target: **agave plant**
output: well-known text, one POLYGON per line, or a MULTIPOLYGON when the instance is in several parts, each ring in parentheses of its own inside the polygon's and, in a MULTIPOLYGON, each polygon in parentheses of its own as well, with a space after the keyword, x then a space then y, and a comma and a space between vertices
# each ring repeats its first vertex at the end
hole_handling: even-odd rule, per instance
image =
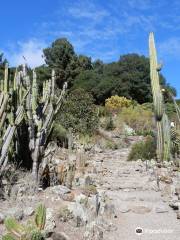
POLYGON ((33 225, 30 221, 27 225, 23 225, 19 223, 13 218, 8 218, 5 220, 5 224, 7 232, 2 238, 2 240, 43 240, 44 238, 43 231, 45 226, 46 220, 46 209, 44 205, 42 204, 40 204, 37 208, 35 214, 35 219, 33 225))

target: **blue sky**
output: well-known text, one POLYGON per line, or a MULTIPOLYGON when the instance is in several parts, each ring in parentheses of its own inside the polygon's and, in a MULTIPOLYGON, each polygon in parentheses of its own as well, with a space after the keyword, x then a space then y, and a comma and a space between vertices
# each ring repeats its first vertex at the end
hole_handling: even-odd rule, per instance
POLYGON ((174 0, 104 0, 25 0, 7 0, 1 2, 0 41, 0 51, 4 52, 11 65, 16 65, 23 62, 22 56, 26 57, 28 64, 32 67, 43 64, 42 49, 50 44, 54 40, 61 37, 67 37, 72 44, 78 54, 84 54, 92 57, 92 59, 101 59, 107 62, 118 60, 120 55, 127 53, 134 53, 134 52, 148 56, 148 35, 150 31, 154 31, 158 50, 158 59, 164 63, 163 73, 167 80, 171 85, 175 86, 178 92, 178 97, 180 97, 180 86, 179 82, 180 70, 180 0, 174 0))

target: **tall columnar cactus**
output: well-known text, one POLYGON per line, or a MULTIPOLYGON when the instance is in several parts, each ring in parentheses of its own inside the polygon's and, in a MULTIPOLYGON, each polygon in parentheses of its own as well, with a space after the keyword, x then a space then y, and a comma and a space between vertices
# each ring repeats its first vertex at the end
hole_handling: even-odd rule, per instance
POLYGON ((171 131, 170 122, 166 113, 164 113, 163 116, 162 120, 163 130, 163 136, 164 140, 163 145, 164 143, 163 148, 164 148, 163 155, 163 159, 164 161, 168 161, 170 156, 171 144, 171 131))
POLYGON ((169 132, 170 124, 166 114, 165 116, 165 111, 164 107, 163 96, 160 84, 159 77, 159 71, 161 70, 161 66, 157 61, 157 55, 155 45, 154 36, 152 32, 151 31, 149 38, 149 45, 150 65, 150 71, 151 85, 153 97, 153 101, 155 116, 157 127, 157 158, 159 162, 165 160, 169 160, 170 156, 170 130, 169 132))
MULTIPOLYGON (((5 69, 3 85, 1 83, 0 102, 0 173, 4 170, 8 161, 10 151, 15 145, 21 147, 20 136, 18 139, 14 140, 14 136, 17 131, 18 134, 17 128, 23 121, 28 130, 29 134, 29 151, 31 155, 33 163, 32 172, 35 179, 37 179, 38 173, 38 167, 39 161, 42 155, 49 135, 51 131, 54 119, 61 106, 66 90, 67 86, 66 82, 61 92, 60 96, 55 96, 55 73, 53 69, 51 79, 44 81, 43 88, 43 92, 42 96, 38 95, 37 80, 36 73, 33 69, 33 77, 31 82, 30 75, 28 75, 27 67, 24 65, 21 71, 16 70, 13 82, 9 82, 8 71, 8 65, 6 65, 5 69), (15 143, 12 141, 20 141, 15 143)), ((18 155, 18 148, 14 149, 15 150, 18 155)))

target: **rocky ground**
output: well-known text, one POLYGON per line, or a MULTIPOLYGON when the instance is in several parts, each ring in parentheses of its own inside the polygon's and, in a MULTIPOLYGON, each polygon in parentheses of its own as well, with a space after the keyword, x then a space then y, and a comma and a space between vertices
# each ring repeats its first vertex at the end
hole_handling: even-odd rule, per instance
MULTIPOLYGON (((163 240, 179 240, 180 232, 180 214, 178 210, 180 197, 180 173, 168 165, 162 168, 156 167, 153 161, 146 163, 140 160, 136 162, 128 162, 127 157, 131 147, 126 147, 121 149, 111 150, 103 150, 96 148, 89 153, 87 167, 81 171, 76 173, 74 183, 72 189, 66 187, 61 185, 50 187, 43 191, 39 191, 35 194, 35 189, 29 184, 31 191, 27 195, 27 190, 25 186, 17 189, 16 194, 6 201, 0 201, 0 233, 4 232, 4 228, 3 221, 5 217, 11 215, 20 221, 24 222, 33 217, 35 208, 40 201, 46 205, 47 211, 46 231, 52 239, 91 240, 117 240, 121 239, 130 240, 135 239, 152 240, 156 239, 163 240)), ((61 161, 59 155, 56 155, 56 162, 61 161)))

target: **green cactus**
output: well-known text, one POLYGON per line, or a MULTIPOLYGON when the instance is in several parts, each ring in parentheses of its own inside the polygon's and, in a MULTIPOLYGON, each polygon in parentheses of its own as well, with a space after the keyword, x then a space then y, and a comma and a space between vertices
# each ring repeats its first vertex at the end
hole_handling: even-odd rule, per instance
POLYGON ((24 235, 25 237, 26 231, 25 233, 25 228, 20 224, 13 218, 8 218, 5 220, 5 224, 6 228, 8 231, 13 237, 21 239, 24 235))
POLYGON ((33 231, 31 234, 30 239, 33 240, 43 240, 44 238, 43 234, 39 231, 33 231))
POLYGON ((3 236, 2 239, 3 240, 17 240, 9 234, 7 234, 3 236))
POLYGON ((151 85, 153 97, 154 110, 157 127, 157 158, 159 162, 163 161, 164 160, 166 161, 170 159, 170 147, 171 143, 170 134, 170 124, 167 116, 165 113, 163 97, 162 91, 160 86, 159 77, 160 65, 158 65, 157 60, 157 55, 156 51, 154 37, 154 35, 151 31, 149 38, 149 43, 150 63, 150 71, 151 85))
POLYGON ((37 104, 37 96, 38 98, 37 91, 37 79, 35 69, 33 72, 33 77, 32 92, 32 109, 34 113, 36 112, 37 104))
POLYGON ((35 219, 35 225, 30 222, 29 221, 26 225, 22 225, 17 222, 14 218, 7 218, 5 221, 5 225, 8 233, 7 234, 3 236, 2 240, 43 240, 44 238, 44 236, 42 230, 44 229, 46 218, 46 209, 44 205, 40 204, 37 208, 36 210, 35 219))
POLYGON ((46 218, 46 209, 44 205, 42 204, 41 204, 37 207, 35 217, 35 221, 36 225, 39 230, 43 230, 45 226, 46 218))
POLYGON ((65 84, 62 91, 60 96, 54 102, 55 96, 55 73, 53 69, 52 76, 50 80, 44 81, 43 88, 43 96, 38 95, 37 86, 37 82, 36 73, 37 72, 33 71, 33 78, 31 82, 29 73, 28 75, 27 67, 23 64, 23 70, 16 69, 13 81, 9 81, 8 65, 6 64, 5 68, 4 79, 0 84, 1 89, 0 96, 0 173, 2 170, 2 165, 4 169, 8 161, 7 156, 13 157, 9 153, 11 149, 15 151, 15 146, 21 146, 20 142, 14 142, 17 141, 14 136, 17 132, 17 125, 20 130, 22 125, 24 126, 29 134, 27 137, 29 141, 28 148, 29 146, 29 151, 33 160, 32 174, 34 175, 35 180, 38 180, 38 168, 39 160, 42 156, 45 149, 46 142, 50 133, 52 128, 53 122, 57 113, 61 106, 67 85, 65 84), (41 104, 44 105, 43 109, 41 110, 41 104), (37 112, 37 109, 41 111, 37 112))
POLYGON ((163 155, 163 159, 164 161, 168 161, 170 160, 171 152, 171 131, 170 122, 168 118, 167 114, 164 113, 163 115, 162 122, 163 130, 164 146, 163 145, 164 150, 163 155))
POLYGON ((9 88, 9 84, 8 73, 8 65, 6 62, 5 68, 4 81, 4 93, 8 93, 9 88))

